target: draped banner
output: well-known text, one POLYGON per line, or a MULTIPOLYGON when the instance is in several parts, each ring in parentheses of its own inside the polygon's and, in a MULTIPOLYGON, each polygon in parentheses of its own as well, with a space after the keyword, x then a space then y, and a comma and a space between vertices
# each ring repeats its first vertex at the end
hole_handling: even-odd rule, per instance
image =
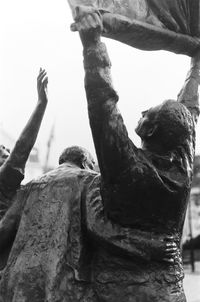
POLYGON ((75 10, 76 6, 91 6, 99 10, 102 16, 104 27, 103 36, 114 39, 134 47, 144 50, 166 50, 191 56, 200 48, 200 0, 68 0, 73 16, 75 16, 75 10))

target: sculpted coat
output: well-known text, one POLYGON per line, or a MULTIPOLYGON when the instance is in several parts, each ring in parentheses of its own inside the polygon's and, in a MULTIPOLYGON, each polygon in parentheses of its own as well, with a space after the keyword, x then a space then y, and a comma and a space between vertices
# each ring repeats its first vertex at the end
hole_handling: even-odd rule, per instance
MULTIPOLYGON (((165 249, 166 245, 165 238, 161 237, 149 232, 135 231, 113 223, 105 216, 103 204, 100 193, 100 175, 92 170, 85 170, 70 162, 65 162, 55 169, 28 184, 19 192, 16 200, 6 214, 5 219, 11 217, 17 218, 18 230, 6 267, 2 275, 0 294, 1 301, 11 302, 18 302, 25 301, 29 302, 56 301, 68 302, 83 301, 92 302, 99 301, 99 294, 103 285, 104 291, 110 287, 116 290, 116 285, 127 281, 142 284, 147 281, 146 276, 133 264, 132 259, 140 259, 143 266, 154 259, 164 260, 166 254, 165 249), (109 278, 115 283, 109 285, 109 278), (108 283, 104 288, 103 283, 108 283)), ((167 264, 163 262, 163 268, 167 264)))
MULTIPOLYGON (((129 137, 122 117, 117 107, 118 96, 113 87, 110 72, 111 64, 107 53, 105 44, 100 39, 103 28, 103 20, 99 12, 92 8, 79 7, 75 18, 76 22, 71 28, 78 29, 83 46, 83 51, 85 75, 85 87, 87 99, 89 120, 101 174, 101 195, 103 200, 105 215, 112 221, 133 230, 141 230, 147 232, 153 232, 158 235, 172 235, 175 239, 179 251, 175 257, 173 263, 165 266, 155 261, 144 265, 137 260, 126 266, 127 259, 123 258, 124 264, 123 271, 124 279, 115 278, 115 273, 122 264, 113 263, 113 279, 99 271, 95 276, 100 301, 144 301, 186 301, 182 285, 183 271, 180 247, 183 225, 191 186, 195 144, 195 126, 199 113, 198 94, 200 59, 199 53, 191 60, 191 67, 177 101, 171 100, 165 101, 159 105, 144 112, 136 128, 136 133, 140 136, 142 143, 142 148, 137 148, 129 137), (144 276, 143 282, 136 282, 135 275, 144 276)), ((101 252, 97 257, 97 265, 105 261, 101 252)), ((106 264, 111 264, 114 259, 106 264)))

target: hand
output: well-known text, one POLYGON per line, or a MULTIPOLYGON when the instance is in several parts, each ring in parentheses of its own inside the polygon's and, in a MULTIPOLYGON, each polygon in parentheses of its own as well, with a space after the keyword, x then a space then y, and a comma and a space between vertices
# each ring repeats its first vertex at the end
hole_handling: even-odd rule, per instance
POLYGON ((163 258, 161 260, 168 263, 174 263, 176 257, 178 257, 178 250, 179 252, 177 245, 174 241, 174 240, 173 236, 169 236, 163 239, 164 246, 165 245, 163 249, 163 258))
POLYGON ((38 97, 38 101, 43 103, 47 103, 48 100, 47 95, 47 89, 48 79, 46 71, 44 69, 40 68, 38 77, 37 78, 37 85, 38 97))
POLYGON ((159 235, 157 239, 154 235, 154 238, 150 245, 151 255, 152 253, 152 259, 156 261, 169 263, 174 263, 176 257, 177 258, 179 255, 179 250, 176 243, 175 244, 175 240, 173 236, 167 236, 161 239, 159 235))
POLYGON ((78 6, 76 9, 75 23, 71 25, 71 30, 74 31, 79 31, 80 36, 83 46, 87 46, 95 43, 99 41, 103 28, 103 26, 100 14, 99 15, 98 11, 93 8, 78 6))
POLYGON ((173 236, 167 236, 160 240, 161 246, 160 253, 158 253, 158 260, 163 262, 170 263, 174 263, 176 257, 177 258, 179 255, 179 250, 173 236))

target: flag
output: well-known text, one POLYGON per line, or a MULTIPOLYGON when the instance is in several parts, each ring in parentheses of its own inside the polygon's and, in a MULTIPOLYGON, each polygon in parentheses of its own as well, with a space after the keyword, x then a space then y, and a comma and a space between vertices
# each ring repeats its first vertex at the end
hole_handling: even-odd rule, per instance
POLYGON ((68 0, 73 15, 75 18, 75 8, 78 6, 90 6, 96 8, 101 13, 104 26, 103 36, 110 38, 143 50, 166 50, 191 56, 200 48, 200 0, 68 0))

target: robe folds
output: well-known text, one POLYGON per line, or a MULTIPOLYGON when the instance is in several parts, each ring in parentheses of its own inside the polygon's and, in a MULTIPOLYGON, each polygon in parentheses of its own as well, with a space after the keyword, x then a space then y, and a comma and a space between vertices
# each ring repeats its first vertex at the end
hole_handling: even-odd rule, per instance
POLYGON ((200 4, 199 0, 113 0, 68 0, 70 6, 74 17, 75 17, 75 8, 78 6, 91 6, 98 10, 102 15, 104 27, 103 36, 111 38, 142 50, 165 50, 184 55, 193 56, 200 46, 200 4))

